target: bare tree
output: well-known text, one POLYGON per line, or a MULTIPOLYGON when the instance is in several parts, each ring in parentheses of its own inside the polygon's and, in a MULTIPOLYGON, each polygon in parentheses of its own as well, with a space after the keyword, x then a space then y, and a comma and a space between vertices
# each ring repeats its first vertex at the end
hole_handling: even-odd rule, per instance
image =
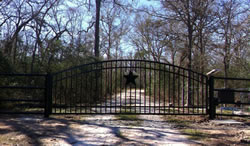
MULTIPOLYGON (((236 48, 237 42, 235 45, 234 39, 234 35, 236 31, 236 28, 240 26, 242 22, 236 20, 240 20, 240 18, 244 18, 244 14, 246 14, 249 9, 248 5, 242 6, 244 5, 243 1, 233 0, 225 0, 218 2, 217 7, 218 5, 217 16, 219 20, 218 25, 218 29, 217 34, 222 38, 220 39, 219 40, 219 44, 216 46, 218 47, 216 51, 223 57, 223 63, 224 77, 229 77, 229 73, 231 61, 234 54, 233 53, 235 46, 236 48)), ((229 85, 225 79, 224 86, 226 89, 229 85)))
MULTIPOLYGON (((193 46, 195 27, 197 23, 198 23, 200 14, 204 7, 203 6, 204 0, 188 0, 178 1, 166 0, 161 2, 163 6, 166 10, 166 15, 162 17, 164 17, 169 20, 169 19, 173 19, 181 22, 186 26, 188 42, 188 49, 187 53, 188 59, 188 67, 191 71, 192 67, 192 56, 193 46)), ((188 86, 188 96, 187 101, 188 105, 192 105, 191 85, 191 73, 189 70, 188 77, 189 75, 188 86)))
POLYGON ((7 4, 6 7, 12 9, 9 11, 9 15, 11 15, 5 18, 9 20, 4 20, 4 22, 10 21, 10 25, 14 25, 15 26, 12 32, 9 37, 8 41, 6 41, 4 49, 5 54, 10 57, 11 56, 12 60, 11 58, 12 63, 15 63, 16 59, 17 49, 17 45, 19 33, 23 30, 24 26, 25 27, 32 21, 36 18, 42 13, 46 13, 53 5, 58 0, 54 0, 36 1, 37 2, 29 1, 25 2, 27 1, 21 0, 23 1, 12 1, 7 4))
MULTIPOLYGON (((134 23, 135 26, 134 31, 131 35, 130 38, 132 45, 136 47, 137 51, 137 56, 141 58, 142 59, 152 59, 156 61, 160 61, 164 58, 168 58, 165 56, 166 51, 165 51, 168 41, 167 43, 168 36, 161 32, 164 30, 164 26, 162 22, 162 21, 153 20, 150 16, 146 17, 141 15, 137 15, 135 18, 134 23)), ((164 61, 168 62, 170 61, 166 60, 164 61)))
POLYGON ((123 12, 123 11, 119 6, 115 5, 105 4, 107 5, 103 5, 103 13, 101 16, 101 44, 100 44, 103 51, 107 56, 107 59, 111 59, 114 55, 116 59, 118 55, 118 53, 119 51, 121 46, 120 46, 122 38, 129 30, 129 26, 127 22, 127 17, 123 12))
MULTIPOLYGON (((100 55, 100 43, 99 45, 100 41, 100 22, 101 10, 101 6, 102 2, 103 2, 107 3, 111 5, 120 7, 120 8, 125 10, 128 5, 125 5, 121 3, 124 1, 120 0, 111 0, 107 1, 101 0, 96 0, 95 3, 95 40, 94 44, 95 48, 94 46, 95 57, 97 57, 97 59, 100 55)), ((89 2, 89 7, 91 4, 89 0, 89 2)))

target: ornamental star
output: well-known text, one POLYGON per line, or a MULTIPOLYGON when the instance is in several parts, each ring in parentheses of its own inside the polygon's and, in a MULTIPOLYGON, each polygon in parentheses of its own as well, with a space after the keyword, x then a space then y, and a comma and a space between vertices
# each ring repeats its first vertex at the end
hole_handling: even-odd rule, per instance
POLYGON ((126 86, 130 83, 134 84, 135 86, 136 84, 135 80, 138 76, 139 75, 134 75, 132 71, 130 71, 128 75, 124 75, 124 76, 126 79, 126 86))

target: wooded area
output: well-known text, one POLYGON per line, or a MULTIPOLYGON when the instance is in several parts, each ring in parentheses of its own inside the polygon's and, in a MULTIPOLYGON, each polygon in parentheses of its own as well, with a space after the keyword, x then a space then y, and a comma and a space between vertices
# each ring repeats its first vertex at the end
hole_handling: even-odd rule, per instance
POLYGON ((237 77, 250 78, 249 20, 249 0, 158 0, 149 2, 145 0, 97 0, 95 1, 89 0, 3 0, 0 3, 0 73, 38 73, 55 72, 73 66, 97 60, 118 59, 126 58, 133 59, 142 59, 158 61, 173 64, 194 70, 198 72, 205 73, 213 69, 217 69, 221 70, 217 75, 227 77, 237 77))

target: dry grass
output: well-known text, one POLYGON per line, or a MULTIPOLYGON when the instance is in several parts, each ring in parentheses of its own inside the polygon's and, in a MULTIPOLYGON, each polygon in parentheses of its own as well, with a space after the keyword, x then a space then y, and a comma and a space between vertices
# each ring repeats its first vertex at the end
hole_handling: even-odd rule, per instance
MULTIPOLYGON (((164 116, 164 119, 170 123, 173 124, 174 127, 179 129, 183 134, 187 135, 189 139, 195 140, 205 145, 249 145, 250 143, 250 118, 230 117, 230 118, 244 123, 245 124, 239 125, 227 125, 229 124, 223 125, 224 124, 220 125, 215 124, 208 120, 208 117, 204 116, 164 116)), ((222 117, 219 119, 225 119, 223 120, 229 119, 229 117, 222 117)))

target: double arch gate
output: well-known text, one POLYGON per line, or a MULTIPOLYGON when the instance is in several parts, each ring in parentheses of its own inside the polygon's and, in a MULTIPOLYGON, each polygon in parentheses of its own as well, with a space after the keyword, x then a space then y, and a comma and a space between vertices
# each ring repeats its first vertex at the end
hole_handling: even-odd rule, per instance
POLYGON ((48 98, 45 112, 47 115, 52 114, 152 114, 197 115, 203 115, 208 114, 208 79, 205 75, 177 66, 169 64, 151 61, 141 60, 107 60, 109 61, 96 62, 75 67, 55 73, 49 76, 47 83, 50 87, 47 96, 48 98))

